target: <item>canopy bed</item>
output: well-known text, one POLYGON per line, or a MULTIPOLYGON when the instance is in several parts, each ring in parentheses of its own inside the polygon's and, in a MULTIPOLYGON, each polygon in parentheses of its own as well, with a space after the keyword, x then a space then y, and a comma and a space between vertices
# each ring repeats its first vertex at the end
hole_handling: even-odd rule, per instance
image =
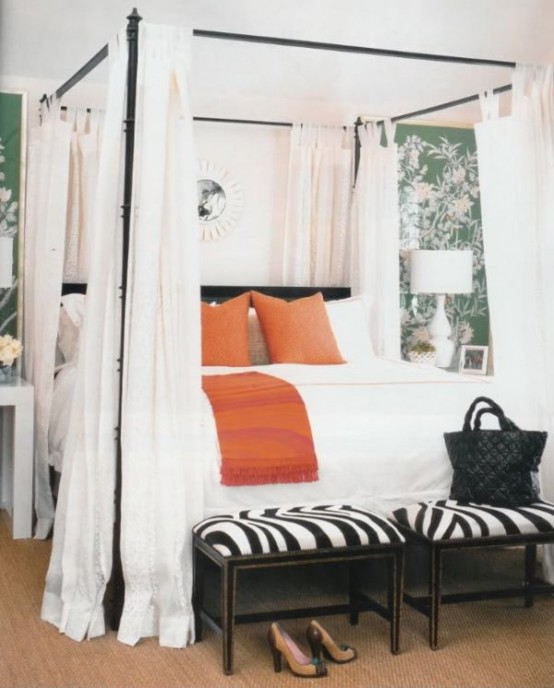
MULTIPOLYGON (((111 622, 122 641, 133 645, 143 635, 159 635, 161 644, 180 648, 195 640, 190 597, 191 527, 208 513, 317 500, 355 501, 382 511, 424 497, 442 497, 449 486, 450 470, 442 441, 443 431, 457 428, 464 409, 488 381, 376 356, 368 333, 367 310, 360 295, 370 284, 361 265, 353 297, 336 291, 316 308, 328 327, 339 357, 331 362, 276 360, 269 344, 271 362, 203 366, 202 315, 197 260, 196 213, 192 125, 185 70, 188 34, 143 24, 135 9, 129 18, 126 41, 121 34, 54 94, 57 101, 107 56, 112 61, 105 122, 109 125, 99 162, 99 204, 105 213, 96 219, 86 300, 87 310, 75 372, 75 391, 71 401, 70 429, 63 450, 63 468, 54 531, 54 546, 41 615, 75 640, 104 633, 103 602, 110 579, 111 622), (318 480, 271 484, 222 485, 216 422, 202 390, 202 378, 227 378, 244 373, 277 378, 297 389, 309 415, 318 462, 318 480), (162 135, 170 142, 165 151, 154 145, 162 135), (161 50, 151 47, 160 36, 166 42, 161 50), (160 79, 157 59, 167 71, 160 79), (118 125, 125 123, 124 146, 118 125), (122 223, 117 216, 118 204, 122 210, 122 223), (184 160, 175 151, 187 153, 184 160)), ((422 59, 463 60, 459 58, 194 30, 190 36, 292 45, 300 47, 422 59)), ((268 332, 258 307, 266 288, 234 286, 223 295, 205 286, 204 297, 209 301, 244 299, 244 322, 260 317, 265 338, 268 332)), ((377 319, 383 344, 377 354, 394 346, 397 313, 389 311, 377 319)), ((293 304, 313 298, 320 290, 314 286, 308 290, 273 291, 293 304)), ((394 256, 394 244, 388 243, 381 255, 394 256)), ((480 65, 491 61, 466 60, 480 65)))

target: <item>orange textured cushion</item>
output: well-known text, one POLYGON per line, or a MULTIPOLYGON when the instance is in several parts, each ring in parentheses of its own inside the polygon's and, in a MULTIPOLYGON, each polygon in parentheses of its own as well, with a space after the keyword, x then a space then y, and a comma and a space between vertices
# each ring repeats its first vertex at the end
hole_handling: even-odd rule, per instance
POLYGON ((250 301, 250 294, 247 292, 218 305, 209 305, 203 302, 201 306, 202 328, 202 366, 251 366, 248 341, 248 312, 250 301))
POLYGON ((253 291, 252 296, 253 304, 258 315, 269 351, 272 363, 335 364, 344 363, 336 342, 326 310, 322 294, 319 292, 312 296, 298 299, 290 302, 253 291))

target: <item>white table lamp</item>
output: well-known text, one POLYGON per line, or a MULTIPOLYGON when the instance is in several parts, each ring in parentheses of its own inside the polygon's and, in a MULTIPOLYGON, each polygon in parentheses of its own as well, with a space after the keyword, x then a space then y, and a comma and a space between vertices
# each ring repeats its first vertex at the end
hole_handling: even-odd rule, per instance
POLYGON ((13 271, 13 237, 0 237, 0 289, 6 289, 12 287, 13 271))
POLYGON ((436 294, 436 308, 435 313, 428 327, 431 342, 436 348, 436 366, 446 368, 450 366, 456 345, 450 338, 452 330, 445 311, 445 296, 450 294, 471 293, 473 289, 473 255, 471 250, 412 250, 410 272, 411 292, 415 294, 421 293, 436 294))

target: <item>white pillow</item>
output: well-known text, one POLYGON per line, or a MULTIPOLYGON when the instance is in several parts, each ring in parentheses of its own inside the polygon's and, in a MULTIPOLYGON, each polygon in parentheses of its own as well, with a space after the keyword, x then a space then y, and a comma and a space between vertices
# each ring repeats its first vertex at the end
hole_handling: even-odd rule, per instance
POLYGON ((362 296, 355 296, 350 298, 334 301, 329 301, 325 303, 329 319, 341 354, 347 362, 364 362, 374 356, 374 352, 369 332, 367 309, 367 304, 362 296))
POLYGON ((271 362, 266 342, 263 334, 258 316, 254 308, 250 307, 248 314, 248 338, 250 358, 252 365, 266 365, 271 362))
POLYGON ((85 312, 85 295, 76 293, 64 295, 61 300, 62 304, 60 312, 58 331, 58 339, 57 344, 65 363, 76 361, 79 345, 79 340, 85 312))

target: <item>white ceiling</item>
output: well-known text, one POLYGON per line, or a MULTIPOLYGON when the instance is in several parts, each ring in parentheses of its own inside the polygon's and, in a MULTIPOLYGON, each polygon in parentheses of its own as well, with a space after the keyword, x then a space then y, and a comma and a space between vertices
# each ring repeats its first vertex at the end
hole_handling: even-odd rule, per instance
MULTIPOLYGON (((519 62, 554 63, 554 4, 553 0, 313 0, 136 0, 138 11, 146 22, 184 25, 192 28, 272 36, 386 49, 519 62)), ((511 82, 509 69, 350 54, 336 52, 197 38, 193 39, 193 98, 196 115, 269 119, 301 119, 306 112, 321 114, 318 120, 351 122, 359 114, 395 116, 473 94, 511 82)), ((8 76, 52 80, 60 85, 104 45, 123 26, 133 0, 0 0, 0 73, 8 76)), ((478 106, 472 106, 441 112, 434 118, 469 121, 478 118, 478 106)), ((91 83, 105 78, 100 69, 89 77, 91 83)))

